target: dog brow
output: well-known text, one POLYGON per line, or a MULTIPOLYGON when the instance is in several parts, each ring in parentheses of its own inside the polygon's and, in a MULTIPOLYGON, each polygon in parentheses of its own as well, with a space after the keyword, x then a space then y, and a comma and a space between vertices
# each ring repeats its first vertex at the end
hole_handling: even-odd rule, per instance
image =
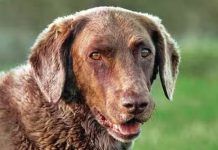
POLYGON ((114 43, 114 42, 111 36, 97 36, 99 37, 95 37, 92 41, 90 45, 89 44, 90 49, 94 50, 105 51, 112 51, 117 48, 114 43))
POLYGON ((142 36, 132 36, 129 41, 128 46, 130 49, 133 49, 141 45, 143 45, 149 48, 151 48, 150 42, 147 40, 148 39, 142 36))

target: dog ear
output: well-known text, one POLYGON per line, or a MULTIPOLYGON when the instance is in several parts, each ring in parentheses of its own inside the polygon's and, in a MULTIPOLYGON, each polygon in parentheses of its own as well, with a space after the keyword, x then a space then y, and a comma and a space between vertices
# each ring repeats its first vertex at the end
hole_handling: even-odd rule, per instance
POLYGON ((180 58, 177 45, 173 38, 170 35, 162 24, 160 19, 156 17, 149 15, 146 16, 153 22, 149 25, 153 24, 151 33, 152 37, 156 50, 156 65, 158 68, 162 86, 165 94, 168 99, 172 100, 175 87, 175 85, 178 73, 178 69, 180 58))
POLYGON ((161 30, 162 36, 162 42, 159 41, 159 45, 158 43, 160 49, 158 51, 158 59, 159 73, 163 89, 166 96, 169 100, 172 100, 176 82, 178 73, 178 69, 180 58, 177 50, 177 46, 175 42, 163 27, 161 30), (161 43, 162 45, 162 46, 160 45, 161 43))
POLYGON ((64 90, 66 91, 66 82, 68 88, 69 83, 74 86, 70 91, 75 95, 77 90, 75 86, 75 79, 73 73, 72 67, 71 52, 72 42, 76 35, 81 29, 84 24, 84 20, 80 19, 75 20, 71 15, 67 18, 59 18, 49 25, 48 28, 43 31, 39 36, 32 48, 32 52, 29 58, 29 62, 31 65, 35 79, 40 89, 45 96, 48 101, 56 103, 62 96, 70 95, 68 94, 63 94, 64 90), (69 78, 70 75, 71 79, 68 81, 65 80, 69 78))

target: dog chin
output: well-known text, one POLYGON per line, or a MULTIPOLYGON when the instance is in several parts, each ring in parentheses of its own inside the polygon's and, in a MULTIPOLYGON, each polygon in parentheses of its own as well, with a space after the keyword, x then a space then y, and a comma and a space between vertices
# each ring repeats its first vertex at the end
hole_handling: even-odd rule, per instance
POLYGON ((140 131, 141 123, 138 122, 133 120, 125 123, 119 124, 115 124, 113 123, 108 119, 102 115, 99 111, 95 111, 95 117, 98 122, 101 126, 105 127, 108 133, 115 139, 121 142, 125 143, 129 143, 133 141, 140 133, 140 131))

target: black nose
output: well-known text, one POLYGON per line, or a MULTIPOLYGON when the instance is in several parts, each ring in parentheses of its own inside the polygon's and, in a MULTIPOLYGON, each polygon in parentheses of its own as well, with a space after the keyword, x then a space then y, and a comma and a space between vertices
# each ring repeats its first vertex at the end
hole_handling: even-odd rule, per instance
POLYGON ((128 113, 137 114, 144 112, 144 111, 148 105, 148 102, 144 101, 146 100, 141 100, 130 98, 125 99, 122 103, 122 107, 123 106, 127 109, 128 113))

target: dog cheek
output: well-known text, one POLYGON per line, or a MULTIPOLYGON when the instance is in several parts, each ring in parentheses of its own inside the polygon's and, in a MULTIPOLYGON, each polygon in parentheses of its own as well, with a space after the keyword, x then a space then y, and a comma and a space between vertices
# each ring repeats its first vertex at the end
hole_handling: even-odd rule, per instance
MULTIPOLYGON (((114 109, 114 107, 110 107, 108 104, 113 98, 113 89, 115 89, 115 88, 111 81, 112 72, 110 71, 109 67, 104 64, 98 64, 96 65, 92 65, 94 66, 93 70, 94 72, 92 78, 93 82, 92 83, 93 87, 92 87, 94 95, 93 96, 91 100, 94 107, 98 107, 96 108, 105 115, 108 116, 108 112, 110 109, 114 109), (93 99, 94 97, 95 99, 95 100, 93 99)), ((114 101, 113 102, 114 104, 114 101)))
POLYGON ((107 115, 110 120, 111 121, 116 124, 118 124, 122 122, 123 120, 122 115, 126 113, 124 111, 120 105, 120 98, 116 93, 114 90, 116 89, 116 85, 115 85, 112 83, 108 84, 108 85, 106 89, 105 96, 106 94, 105 103, 105 110, 104 110, 106 115, 107 115))
POLYGON ((82 80, 82 84, 81 86, 83 90, 81 91, 85 92, 82 94, 85 95, 86 102, 92 110, 94 107, 96 108, 100 111, 106 110, 105 109, 105 91, 104 84, 101 77, 100 79, 99 76, 97 76, 95 71, 93 67, 92 69, 93 66, 87 65, 89 69, 85 68, 83 73, 82 72, 79 74, 83 74, 83 78, 82 76, 80 79, 82 80))
POLYGON ((119 107, 118 103, 117 105, 115 101, 109 101, 106 106, 107 115, 113 123, 118 124, 119 124, 123 121, 120 120, 122 120, 121 115, 122 117, 122 112, 119 108, 119 107))

